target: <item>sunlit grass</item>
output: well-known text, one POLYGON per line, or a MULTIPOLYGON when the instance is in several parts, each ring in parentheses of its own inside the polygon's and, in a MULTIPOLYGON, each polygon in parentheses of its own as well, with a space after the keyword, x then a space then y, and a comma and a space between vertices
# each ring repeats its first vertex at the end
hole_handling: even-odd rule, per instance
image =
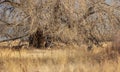
POLYGON ((77 46, 72 45, 70 46, 65 46, 65 50, 64 48, 57 48, 41 50, 36 49, 32 49, 26 50, 28 49, 22 49, 19 51, 7 48, 5 49, 1 48, 0 51, 0 72, 118 72, 120 71, 119 66, 120 68, 120 58, 116 53, 112 53, 112 54, 107 51, 107 47, 106 50, 103 48, 100 49, 100 51, 98 47, 98 49, 99 51, 97 51, 96 47, 93 51, 89 52, 86 50, 85 46, 81 46, 82 48, 77 47, 77 46), (116 58, 112 58, 111 55, 113 54, 116 58))

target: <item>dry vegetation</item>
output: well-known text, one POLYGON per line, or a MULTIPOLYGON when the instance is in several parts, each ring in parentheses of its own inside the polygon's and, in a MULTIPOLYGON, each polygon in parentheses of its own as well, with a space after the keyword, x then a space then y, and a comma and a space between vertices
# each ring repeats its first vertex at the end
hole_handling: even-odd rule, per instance
MULTIPOLYGON (((0 32, 1 32, 0 37, 6 37, 7 40, 0 41, 0 54, 0 72, 120 72, 120 54, 119 56, 120 50, 119 40, 120 32, 119 34, 120 24, 120 14, 119 5, 117 5, 117 0, 113 0, 114 3, 110 5, 106 3, 105 4, 105 0, 1 0, 0 4, 6 4, 11 6, 15 9, 9 13, 13 15, 11 22, 7 19, 11 18, 11 15, 3 14, 3 18, 1 19, 0 20, 0 32), (50 41, 47 39, 50 35, 50 40, 51 46, 47 48, 45 48, 45 44, 50 41), (24 40, 24 37, 28 37, 25 39, 32 38, 29 36, 32 36, 33 40, 29 40, 29 45, 28 42, 23 42, 22 39, 24 40), (40 44, 40 49, 39 49, 33 48, 38 46, 40 44), (30 41, 32 41, 33 46, 31 45, 29 48, 30 41), (22 40, 22 44, 18 44, 21 42, 22 40), (39 32, 43 32, 41 33, 39 35, 39 32), (19 21, 14 21, 14 20, 18 20, 19 21), (6 2, 1 2, 4 1, 6 2), (37 33, 38 30, 38 35, 37 33)), ((7 12, 7 9, 3 10, 7 12)))
MULTIPOLYGON (((49 49, 40 49, 42 50, 32 48, 28 49, 24 48, 20 50, 6 48, 1 48, 0 51, 0 72, 118 72, 120 71, 119 66, 120 68, 120 58, 118 53, 115 49, 115 51, 110 48, 111 47, 111 43, 103 43, 103 47, 101 49, 99 46, 98 50, 95 45, 93 50, 88 52, 87 50, 87 46, 85 45, 83 45, 80 47, 74 44, 75 45, 56 46, 55 48, 49 49)), ((6 43, 2 44, 5 47, 6 43)))

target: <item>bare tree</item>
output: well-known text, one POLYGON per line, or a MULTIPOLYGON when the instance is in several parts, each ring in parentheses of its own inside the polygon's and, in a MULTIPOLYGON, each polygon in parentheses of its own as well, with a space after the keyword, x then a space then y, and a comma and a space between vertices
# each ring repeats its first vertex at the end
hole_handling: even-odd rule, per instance
MULTIPOLYGON (((61 42, 66 43, 66 44, 75 42, 76 44, 80 45, 84 43, 86 43, 91 50, 92 45, 94 44, 99 45, 100 42, 107 41, 112 41, 113 37, 113 36, 120 28, 120 10, 118 2, 114 1, 114 4, 110 4, 105 0, 44 0, 18 0, 2 0, 0 3, 1 6, 3 6, 3 8, 1 7, 0 13, 2 13, 0 17, 0 21, 1 21, 0 25, 2 26, 0 29, 1 33, 0 36, 6 37, 11 40, 15 38, 15 39, 20 38, 26 36, 30 37, 31 35, 36 35, 35 33, 39 30, 38 29, 43 32, 43 33, 42 37, 45 38, 46 36, 50 36, 54 42, 61 42)), ((34 45, 39 45, 39 43, 40 42, 35 42, 35 40, 33 40, 35 44, 36 43, 38 43, 34 45)), ((36 36, 32 36, 33 38, 31 39, 35 39, 35 37, 36 36)), ((47 43, 47 40, 44 41, 47 43)), ((36 37, 39 37, 39 35, 37 34, 38 36, 36 37)), ((8 40, 3 40, 6 41, 8 40)))

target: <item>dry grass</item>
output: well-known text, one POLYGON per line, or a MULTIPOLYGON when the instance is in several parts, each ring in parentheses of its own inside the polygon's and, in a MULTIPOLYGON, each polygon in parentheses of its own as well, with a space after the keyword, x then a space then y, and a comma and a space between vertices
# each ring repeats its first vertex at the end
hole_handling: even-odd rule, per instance
MULTIPOLYGON (((119 24, 119 17, 114 14, 114 10, 118 12, 118 8, 117 10, 116 7, 112 7, 102 3, 103 0, 96 2, 92 0, 88 1, 89 0, 80 0, 76 2, 76 0, 36 0, 41 4, 36 4, 37 2, 32 0, 20 0, 22 1, 21 8, 27 14, 28 18, 29 31, 26 32, 30 34, 31 34, 35 32, 37 28, 38 27, 39 27, 44 31, 44 35, 50 35, 55 38, 55 41, 60 41, 64 43, 69 44, 69 42, 76 43, 80 43, 80 46, 72 45, 62 45, 59 47, 57 46, 52 49, 39 50, 35 49, 25 50, 27 49, 15 50, 7 48, 6 43, 2 44, 0 44, 1 48, 0 51, 0 72, 120 72, 120 58, 118 53, 117 55, 117 51, 113 51, 110 47, 106 47, 110 45, 109 44, 105 45, 104 43, 102 48, 98 48, 94 47, 89 53, 87 50, 87 46, 85 45, 81 45, 85 42, 84 41, 89 43, 90 45, 89 41, 96 43, 95 41, 99 41, 111 40, 110 38, 117 29, 118 28, 119 29, 117 25, 119 24), (108 24, 110 25, 105 25, 108 24)), ((18 25, 14 25, 15 35, 21 35, 21 31, 17 31, 20 30, 15 28, 17 28, 16 26, 18 25)), ((23 23, 21 24, 27 25, 27 23, 23 23)), ((13 43, 14 46, 17 43, 13 43)))
MULTIPOLYGON (((6 49, 1 48, 0 51, 0 72, 119 72, 120 70, 120 57, 115 53, 111 51, 108 48, 106 44, 103 44, 103 48, 96 48, 94 49, 90 52, 88 52, 85 45, 82 45, 81 48, 75 45, 66 46, 62 47, 57 47, 50 49, 41 50, 35 49, 25 50, 27 49, 22 49, 19 51, 6 48, 6 49)), ((109 42, 108 44, 110 44, 109 42)))

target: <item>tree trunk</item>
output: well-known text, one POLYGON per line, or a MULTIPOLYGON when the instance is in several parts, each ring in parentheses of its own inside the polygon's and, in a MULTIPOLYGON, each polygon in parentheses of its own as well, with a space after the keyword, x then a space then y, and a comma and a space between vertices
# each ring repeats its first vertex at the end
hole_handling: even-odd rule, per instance
POLYGON ((38 28, 34 33, 29 36, 29 46, 32 46, 38 48, 43 48, 45 45, 45 37, 43 35, 43 31, 42 31, 38 28))

